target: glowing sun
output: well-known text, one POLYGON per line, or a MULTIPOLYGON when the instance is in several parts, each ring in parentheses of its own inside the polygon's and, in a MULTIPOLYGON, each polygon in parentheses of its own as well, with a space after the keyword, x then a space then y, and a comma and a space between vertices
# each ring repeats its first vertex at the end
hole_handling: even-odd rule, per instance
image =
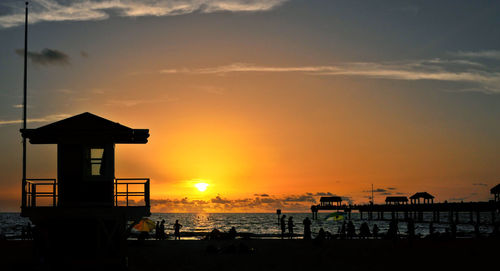
POLYGON ((210 185, 206 183, 197 183, 194 185, 200 192, 204 192, 207 188, 210 185))

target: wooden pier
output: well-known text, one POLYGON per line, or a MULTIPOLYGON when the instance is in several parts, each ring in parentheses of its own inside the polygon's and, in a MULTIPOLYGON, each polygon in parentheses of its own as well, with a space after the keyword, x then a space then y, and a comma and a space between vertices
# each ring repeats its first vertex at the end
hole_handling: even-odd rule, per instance
POLYGON ((496 190, 492 189, 492 194, 494 194, 496 200, 492 200, 487 202, 463 202, 451 203, 447 202, 441 203, 433 203, 433 197, 426 193, 422 192, 416 193, 426 197, 423 203, 419 203, 420 201, 412 196, 412 200, 409 205, 407 197, 387 197, 386 204, 366 204, 362 205, 342 204, 341 197, 321 197, 320 204, 311 206, 312 218, 317 220, 318 216, 318 212, 322 210, 341 211, 345 212, 347 219, 351 219, 352 212, 359 212, 360 219, 375 220, 400 220, 400 214, 402 214, 404 222, 410 218, 417 222, 452 223, 481 223, 480 218, 480 213, 489 213, 491 217, 490 223, 495 223, 497 214, 500 209, 500 203, 498 195, 498 187, 496 190), (469 213, 468 219, 461 221, 458 213, 469 213), (430 221, 424 219, 424 213, 432 213, 432 217, 430 221), (442 218, 443 213, 448 214, 445 222, 442 218))

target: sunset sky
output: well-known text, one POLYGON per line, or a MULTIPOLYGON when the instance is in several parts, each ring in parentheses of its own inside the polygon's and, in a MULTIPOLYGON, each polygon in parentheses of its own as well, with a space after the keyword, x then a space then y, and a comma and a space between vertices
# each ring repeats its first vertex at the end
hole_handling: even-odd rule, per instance
MULTIPOLYGON (((500 182, 500 1, 428 1, 220 0, 98 0, 31 0, 29 39, 28 128, 34 128, 83 112, 90 112, 130 127, 151 129, 147 145, 117 145, 116 177, 151 177, 153 211, 174 212, 267 212, 280 208, 286 211, 306 211, 322 195, 335 194, 357 203, 367 203, 372 183, 376 189, 375 202, 382 203, 387 195, 409 195, 424 190, 436 196, 436 201, 485 201, 490 199, 489 189, 500 182), (201 193, 194 185, 200 181, 210 185, 201 193)), ((24 16, 24 1, 1 0, 0 9, 0 211, 19 211, 21 183, 21 137, 24 16)), ((56 146, 28 145, 28 178, 56 178, 56 146)))

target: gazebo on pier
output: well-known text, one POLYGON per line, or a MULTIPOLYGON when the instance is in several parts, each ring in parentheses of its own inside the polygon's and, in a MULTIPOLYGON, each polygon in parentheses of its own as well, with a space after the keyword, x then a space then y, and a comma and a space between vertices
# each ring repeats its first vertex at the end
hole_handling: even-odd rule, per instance
POLYGON ((492 188, 491 187, 490 193, 494 195, 494 201, 496 202, 500 202, 500 184, 497 185, 492 188))
POLYGON ((420 203, 427 204, 432 204, 433 202, 434 196, 426 192, 418 192, 416 193, 410 197, 410 200, 411 204, 422 204, 420 203), (420 201, 420 199, 423 199, 423 202, 420 201))
POLYGON ((387 205, 400 205, 407 204, 408 202, 408 198, 405 196, 388 196, 385 201, 387 205))
POLYGON ((342 204, 342 198, 338 196, 330 196, 328 197, 321 197, 320 200, 320 206, 322 207, 335 206, 333 205, 341 206, 342 204))

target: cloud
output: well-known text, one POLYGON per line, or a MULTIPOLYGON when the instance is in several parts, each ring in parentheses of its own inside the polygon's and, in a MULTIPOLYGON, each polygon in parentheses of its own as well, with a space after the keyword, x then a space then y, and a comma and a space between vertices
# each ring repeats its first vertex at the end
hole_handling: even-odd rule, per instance
POLYGON ((127 107, 131 107, 145 104, 149 104, 167 102, 173 102, 178 101, 178 98, 174 98, 165 96, 160 98, 154 99, 116 99, 110 100, 105 103, 105 105, 112 106, 127 107))
POLYGON ((254 194, 254 196, 263 197, 269 197, 269 194, 264 194, 266 193, 262 194, 254 194))
POLYGON ((88 58, 89 56, 87 52, 82 50, 81 52, 80 50, 80 56, 84 58, 88 58))
MULTIPOLYGON (((152 199, 151 203, 154 210, 159 211, 165 210, 179 212, 196 212, 194 211, 223 212, 256 211, 273 212, 277 209, 281 209, 286 212, 302 212, 310 210, 311 205, 316 204, 318 194, 327 194, 331 195, 331 193, 307 193, 295 195, 291 195, 273 196, 265 193, 259 194, 254 194, 254 198, 242 198, 232 199, 226 198, 220 195, 208 200, 192 200, 188 198, 176 199, 152 199)), ((343 197, 343 200, 353 203, 350 197, 343 197)))
POLYGON ((422 60, 391 62, 360 62, 344 63, 336 65, 304 66, 288 66, 284 67, 276 66, 264 66, 245 63, 235 63, 227 65, 213 67, 189 69, 190 68, 160 70, 159 72, 165 74, 181 74, 186 73, 190 74, 225 75, 233 73, 302 73, 310 75, 323 76, 352 76, 378 79, 401 80, 413 81, 424 80, 440 81, 464 83, 472 84, 475 87, 460 90, 479 91, 487 93, 500 93, 500 72, 493 67, 486 66, 480 63, 457 59, 453 60, 431 59, 426 60, 422 60))
MULTIPOLYGON (((46 48, 39 52, 28 51, 27 55, 30 60, 35 64, 44 65, 69 65, 69 56, 66 54, 58 50, 46 48)), ((18 49, 14 52, 20 56, 24 56, 24 49, 18 49)))
POLYGON ((333 196, 335 195, 330 192, 318 192, 313 195, 318 196, 333 196))
POLYGON ((225 199, 221 198, 220 196, 216 196, 216 198, 212 199, 211 200, 212 203, 223 204, 227 204, 232 203, 232 201, 225 199))
MULTIPOLYGON (((43 117, 37 118, 35 118, 27 119, 28 124, 29 123, 33 123, 48 122, 57 121, 66 118, 70 117, 70 115, 66 114, 52 114, 54 115, 48 115, 43 117)), ((20 118, 19 120, 0 120, 0 126, 4 125, 15 124, 19 124, 23 122, 20 118)))
POLYGON ((474 183, 471 185, 478 186, 489 186, 487 184, 483 183, 474 183))
MULTIPOLYGON (((112 16, 127 17, 156 16, 156 17, 182 15, 194 13, 235 12, 250 12, 267 11, 277 7, 289 0, 99 0, 74 0, 70 1, 58 0, 34 0, 30 6, 30 15, 29 19, 30 23, 66 21, 88 21, 105 20, 112 16)), ((24 1, 17 1, 17 3, 4 3, 3 6, 8 7, 8 13, 0 16, 0 27, 5 28, 12 27, 24 24, 24 1)))
POLYGON ((500 51, 496 50, 485 50, 481 51, 461 51, 449 53, 452 55, 457 57, 470 58, 482 58, 487 59, 500 60, 500 51))

